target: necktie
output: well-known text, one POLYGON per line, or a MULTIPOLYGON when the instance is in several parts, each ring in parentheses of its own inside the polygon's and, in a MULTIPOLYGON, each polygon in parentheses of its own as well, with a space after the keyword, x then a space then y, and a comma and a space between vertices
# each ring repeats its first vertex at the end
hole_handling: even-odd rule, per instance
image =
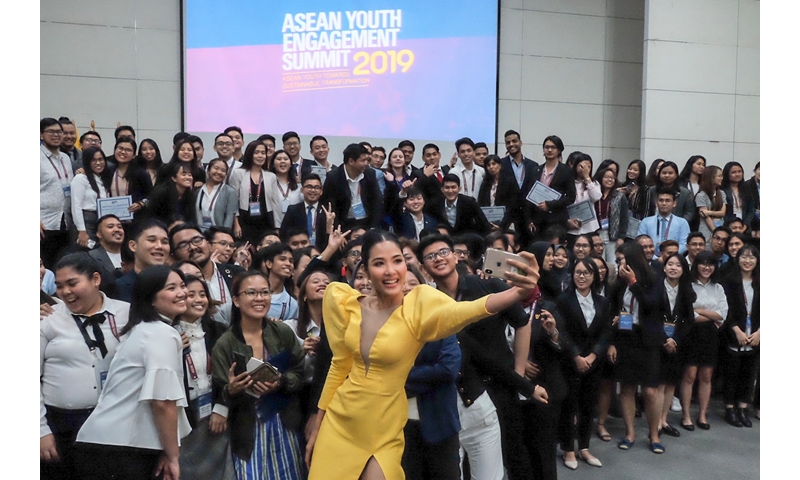
POLYGON ((310 237, 312 237, 314 232, 313 223, 313 206, 307 206, 307 228, 309 236, 310 237))
POLYGON ((665 218, 661 218, 661 234, 660 239, 662 242, 667 239, 666 238, 667 221, 665 218))
POLYGON ((100 351, 103 358, 107 355, 108 351, 104 341, 104 336, 100 326, 106 320, 105 312, 86 317, 87 316, 73 315, 73 316, 80 329, 86 343, 89 348, 98 348, 100 351), (94 334, 95 340, 93 340, 88 336, 87 329, 87 325, 91 325, 94 334))
POLYGON ((443 177, 441 173, 441 171, 437 171, 437 178, 441 184, 443 177))

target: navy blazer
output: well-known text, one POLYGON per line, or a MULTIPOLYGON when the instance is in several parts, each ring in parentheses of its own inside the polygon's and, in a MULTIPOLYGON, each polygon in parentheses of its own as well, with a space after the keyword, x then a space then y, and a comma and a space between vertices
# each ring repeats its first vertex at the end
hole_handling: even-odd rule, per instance
MULTIPOLYGON (((399 236, 410 239, 417 239, 417 235, 415 221, 412 214, 404 211, 405 198, 399 198, 396 184, 390 181, 387 185, 385 202, 388 214, 391 218, 394 229, 394 233, 399 236)), ((439 224, 438 220, 432 216, 427 214, 423 208, 423 228, 434 228, 439 224)))
POLYGON ((115 283, 114 295, 112 295, 112 298, 130 303, 132 299, 133 286, 138 275, 135 270, 131 270, 129 273, 117 279, 115 283))
MULTIPOLYGON (((457 235, 463 233, 476 233, 482 236, 488 235, 491 231, 491 225, 486 218, 475 199, 459 193, 456 208, 456 218, 455 225, 451 227, 452 235, 457 235)), ((431 213, 440 223, 449 225, 446 212, 445 205, 446 200, 443 197, 434 207, 431 213)))
POLYGON ((426 343, 418 355, 408 377, 405 387, 409 397, 416 397, 419 413, 422 438, 429 443, 438 443, 447 439, 458 433, 461 427, 457 407, 457 394, 455 382, 461 365, 461 353, 455 334, 441 340, 426 343))

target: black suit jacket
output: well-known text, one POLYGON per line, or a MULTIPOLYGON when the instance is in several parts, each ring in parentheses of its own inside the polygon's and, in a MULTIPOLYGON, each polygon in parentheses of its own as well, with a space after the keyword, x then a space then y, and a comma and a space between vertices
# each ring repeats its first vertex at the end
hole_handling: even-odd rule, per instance
MULTIPOLYGON (((539 167, 538 163, 528 158, 523 156, 522 164, 524 169, 524 176, 521 188, 517 183, 518 192, 521 196, 520 200, 524 200, 535 182, 539 178, 535 173, 539 167)), ((516 185, 516 177, 515 177, 512 165, 513 160, 511 156, 508 156, 501 159, 501 175, 506 178, 512 180, 516 185)))
MULTIPOLYGON (((723 326, 724 333, 723 340, 730 346, 738 347, 738 342, 732 327, 737 325, 744 333, 746 330, 747 308, 746 308, 744 288, 742 283, 737 275, 731 275, 722 283, 728 300, 729 308, 728 313, 723 326)), ((753 285, 753 295, 751 312, 751 333, 757 332, 760 328, 760 286, 754 280, 753 285)))
POLYGON ((101 290, 111 297, 115 291, 115 283, 118 278, 122 276, 122 271, 114 266, 109 257, 106 251, 103 247, 98 245, 97 247, 88 252, 89 256, 99 263, 101 278, 101 290))
MULTIPOLYGON (((292 229, 299 228, 307 232, 307 213, 305 201, 291 205, 288 207, 283 219, 280 230, 280 234, 282 238, 292 229)), ((322 217, 319 216, 321 203, 317 202, 316 213, 316 220, 324 222, 324 211, 322 217)), ((308 232, 310 237, 312 232, 308 232)))
MULTIPOLYGON (((647 348, 661 348, 666 341, 667 337, 663 325, 663 316, 660 307, 661 291, 658 287, 659 282, 663 284, 663 280, 656 280, 653 285, 644 286, 642 281, 637 281, 630 289, 639 305, 638 315, 639 321, 638 329, 634 326, 633 334, 638 332, 642 337, 643 346, 647 348)), ((629 307, 623 305, 623 299, 627 284, 618 279, 611 289, 610 297, 612 317, 619 315, 620 311, 627 310, 629 307)), ((626 335, 632 332, 617 330, 614 335, 626 335)))
POLYGON ((591 294, 595 308, 595 315, 590 326, 587 327, 585 318, 574 289, 570 288, 557 298, 556 304, 564 324, 564 330, 560 330, 560 336, 563 335, 573 358, 578 355, 585 356, 595 352, 598 360, 603 360, 611 340, 612 330, 612 317, 610 313, 609 303, 606 298, 595 293, 591 294))
MULTIPOLYGON (((400 198, 395 181, 387 185, 385 196, 385 202, 387 213, 391 218, 394 226, 394 232, 399 236, 411 239, 416 239, 417 235, 415 221, 411 213, 404 211, 405 198, 400 198)), ((437 219, 423 211, 424 228, 435 228, 438 223, 437 219)))
MULTIPOLYGON (((330 202, 332 210, 336 216, 336 223, 341 224, 344 231, 358 225, 367 228, 379 228, 384 209, 383 200, 374 170, 367 167, 360 182, 361 198, 366 214, 366 218, 361 220, 349 219, 347 217, 352 204, 351 193, 344 164, 328 172, 319 203, 327 206, 330 202)), ((316 226, 317 232, 317 243, 320 248, 324 249, 327 244, 327 239, 325 229, 325 222, 318 221, 316 226)))
MULTIPOLYGON (((441 190, 442 186, 442 183, 435 174, 426 177, 423 171, 419 170, 419 174, 416 186, 422 191, 425 198, 425 211, 430 214, 432 206, 440 201, 444 197, 441 190)), ((449 166, 445 165, 439 167, 443 178, 450 170, 449 166)), ((412 177, 415 175, 412 171, 412 177)))
POLYGON ((225 264, 217 263, 216 266, 218 270, 222 275, 223 279, 224 280, 229 291, 233 293, 232 283, 236 275, 245 271, 242 267, 236 265, 230 264, 225 264))
MULTIPOLYGON (((502 229, 506 229, 511 223, 516 221, 521 218, 518 211, 520 194, 518 184, 514 178, 509 178, 501 173, 497 189, 495 195, 495 206, 501 206, 505 207, 505 212, 504 217, 499 225, 502 229)), ((490 178, 486 176, 480 187, 478 194, 478 202, 479 206, 484 207, 490 206, 491 200, 491 192, 492 182, 490 178)))
MULTIPOLYGON (((486 218, 483 212, 474 198, 459 193, 456 208, 456 221, 451 231, 454 236, 463 233, 476 233, 482 236, 489 234, 491 230, 491 225, 486 218)), ((447 219, 445 204, 446 200, 443 198, 435 205, 435 209, 432 212, 432 216, 442 223, 450 225, 447 219)))
MULTIPOLYGON (((532 222, 536 225, 537 229, 540 233, 546 227, 553 224, 566 225, 566 221, 568 220, 567 207, 573 204, 576 196, 576 192, 573 174, 569 167, 562 163, 558 163, 549 187, 563 194, 559 200, 546 202, 548 211, 543 211, 536 206, 525 200, 526 224, 532 222)), ((546 164, 541 164, 533 171, 534 183, 540 179, 546 164)))
POLYGON ((133 286, 138 275, 135 270, 131 270, 129 273, 117 279, 115 283, 115 289, 112 298, 130 303, 132 298, 133 286))

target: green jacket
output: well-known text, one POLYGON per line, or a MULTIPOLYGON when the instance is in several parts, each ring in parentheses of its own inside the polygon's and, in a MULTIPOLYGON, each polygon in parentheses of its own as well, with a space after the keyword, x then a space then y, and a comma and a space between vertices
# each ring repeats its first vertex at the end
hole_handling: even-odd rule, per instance
MULTIPOLYGON (((215 344, 212 355, 214 385, 224 391, 220 403, 229 407, 228 420, 232 451, 240 458, 249 458, 254 448, 254 425, 257 420, 255 408, 256 398, 244 392, 237 395, 230 395, 227 390, 228 372, 233 361, 233 352, 240 352, 248 361, 253 355, 252 348, 246 344, 240 326, 236 324, 226 331, 215 344)), ((290 327, 280 322, 269 321, 265 319, 263 323, 263 342, 270 356, 275 356, 286 350, 292 350, 289 370, 282 375, 280 391, 292 397, 288 405, 280 412, 281 420, 286 429, 293 430, 301 429, 302 419, 299 399, 296 394, 303 385, 303 357, 302 349, 290 327)))

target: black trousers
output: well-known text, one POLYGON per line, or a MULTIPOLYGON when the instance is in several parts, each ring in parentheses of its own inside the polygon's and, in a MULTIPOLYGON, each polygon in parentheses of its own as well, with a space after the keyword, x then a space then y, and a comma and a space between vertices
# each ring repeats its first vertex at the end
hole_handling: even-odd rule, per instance
POLYGON ((577 437, 579 450, 588 449, 590 440, 593 417, 593 409, 597 402, 598 392, 600 381, 600 368, 593 368, 581 376, 576 372, 570 372, 568 381, 569 392, 562 404, 559 419, 558 432, 562 450, 566 452, 574 452, 574 442, 577 437), (578 418, 577 429, 573 420, 577 413, 578 418))
POLYGON ((78 474, 77 479, 106 480, 147 480, 156 478, 154 472, 159 458, 162 452, 158 450, 143 449, 139 448, 111 446, 85 443, 76 443, 76 459, 78 474))
POLYGON ((503 462, 507 472, 508 480, 528 480, 539 479, 534 475, 531 463, 531 454, 523 440, 523 433, 525 428, 523 411, 516 392, 504 386, 490 383, 486 385, 486 389, 496 407, 501 430, 501 435, 503 462))
POLYGON ((537 480, 557 480, 556 459, 557 425, 561 407, 561 402, 554 401, 552 397, 548 404, 543 404, 536 402, 532 402, 524 406, 524 425, 525 431, 524 442, 529 452, 533 478, 537 480))
POLYGON ((75 441, 78 431, 91 413, 93 409, 77 410, 66 410, 46 405, 46 418, 54 438, 60 461, 50 462, 40 461, 40 479, 45 480, 72 480, 78 478, 75 456, 75 441))
POLYGON ((439 443, 428 443, 422 437, 420 421, 414 420, 409 420, 404 428, 405 440, 405 448, 402 458, 402 467, 408 480, 456 480, 460 479, 459 456, 459 442, 457 433, 439 443))
POLYGON ((734 404, 737 408, 739 402, 750 404, 753 394, 753 390, 756 377, 758 362, 758 352, 754 351, 747 353, 734 353, 728 350, 723 366, 725 370, 724 376, 725 380, 724 398, 725 404, 734 404))
POLYGON ((40 241, 40 256, 44 264, 47 269, 54 270, 54 267, 60 255, 69 247, 70 241, 70 232, 65 229, 60 230, 45 230, 44 237, 40 241))

